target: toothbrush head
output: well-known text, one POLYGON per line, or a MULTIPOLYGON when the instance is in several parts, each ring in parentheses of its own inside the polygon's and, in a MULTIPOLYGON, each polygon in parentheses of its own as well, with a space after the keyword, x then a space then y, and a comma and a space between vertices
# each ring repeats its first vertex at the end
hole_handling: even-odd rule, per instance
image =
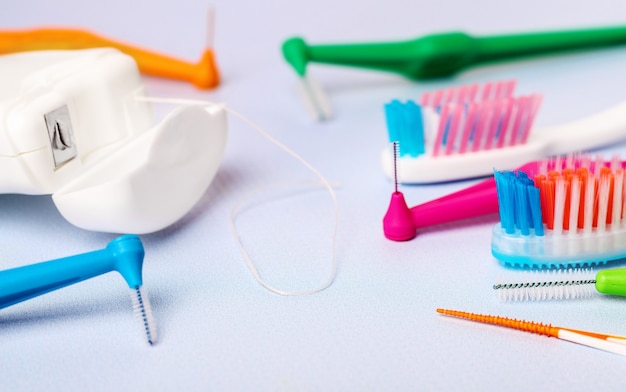
MULTIPOLYGON (((530 131, 541 102, 541 96, 537 94, 517 97, 512 96, 515 86, 514 80, 453 88, 426 93, 422 97, 419 105, 411 101, 405 103, 395 100, 385 106, 385 110, 389 141, 400 141, 398 164, 403 175, 403 181, 409 183, 431 183, 487 176, 494 168, 513 169, 529 161, 529 157, 543 157, 542 146, 528 142, 530 131)), ((383 150, 382 163, 386 176, 392 176, 391 154, 383 150)))
POLYGON ((530 178, 525 172, 496 172, 495 176, 500 214, 500 222, 494 227, 492 237, 492 253, 504 266, 530 268, 560 268, 602 265, 610 261, 626 258, 626 246, 623 240, 626 230, 623 224, 624 196, 624 172, 621 161, 616 157, 608 162, 597 160, 592 165, 589 159, 578 159, 571 167, 566 167, 564 162, 559 163, 559 167, 545 168, 530 178))

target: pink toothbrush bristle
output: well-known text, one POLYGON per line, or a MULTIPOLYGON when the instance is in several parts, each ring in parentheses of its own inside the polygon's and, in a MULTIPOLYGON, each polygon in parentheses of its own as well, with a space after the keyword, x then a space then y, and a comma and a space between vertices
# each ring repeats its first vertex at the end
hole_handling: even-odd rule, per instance
POLYGON ((608 262, 622 259, 626 256, 624 214, 625 209, 626 175, 623 167, 626 163, 615 156, 606 161, 599 157, 593 159, 585 154, 570 154, 549 159, 542 162, 529 163, 515 171, 495 172, 501 221, 494 228, 492 239, 492 253, 503 265, 515 267, 545 269, 602 265, 608 262))
POLYGON ((433 155, 438 157, 440 148, 444 145, 444 139, 446 132, 448 128, 448 118, 449 106, 445 106, 442 108, 441 117, 438 127, 438 130, 433 147, 433 155))
POLYGON ((501 134, 496 145, 498 149, 504 147, 506 141, 510 139, 510 133, 508 132, 510 119, 511 119, 511 115, 514 107, 512 99, 506 99, 501 105, 503 115, 501 125, 501 134))
MULTIPOLYGON (((463 108, 458 105, 452 109, 452 113, 450 121, 450 126, 448 136, 451 140, 455 140, 459 128, 461 123, 461 119, 463 108)), ((449 155, 453 153, 454 143, 448 143, 446 147, 445 154, 449 155)))
POLYGON ((486 101, 490 99, 490 95, 492 86, 492 84, 493 83, 489 82, 488 83, 484 85, 484 87, 482 91, 482 94, 481 101, 486 101))
POLYGON ((475 99, 479 86, 476 84, 472 85, 468 88, 468 94, 467 98, 468 102, 473 102, 475 99))
POLYGON ((487 150, 526 143, 531 128, 541 102, 541 96, 537 94, 518 97, 513 96, 516 81, 489 82, 481 86, 475 84, 470 86, 463 86, 424 93, 420 101, 422 106, 439 113, 439 121, 436 127, 433 140, 431 155, 436 156, 458 154, 487 150))

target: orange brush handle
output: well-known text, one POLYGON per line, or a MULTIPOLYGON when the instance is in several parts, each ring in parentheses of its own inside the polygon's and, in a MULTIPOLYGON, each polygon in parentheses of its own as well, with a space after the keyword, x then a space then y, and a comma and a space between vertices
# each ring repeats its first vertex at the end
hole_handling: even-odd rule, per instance
POLYGON ((27 51, 44 50, 58 50, 83 49, 101 47, 113 47, 133 57, 137 64, 140 71, 148 75, 185 81, 190 82, 199 88, 206 89, 216 87, 219 83, 219 74, 212 50, 207 48, 198 63, 194 64, 165 55, 115 41, 81 29, 49 28, 41 28, 26 30, 8 30, 0 31, 0 54, 4 54, 27 51))
POLYGON ((561 328, 562 330, 566 330, 572 332, 592 337, 599 339, 606 340, 613 339, 617 340, 626 341, 626 337, 617 335, 611 335, 579 330, 567 328, 561 328))
POLYGON ((546 336, 559 338, 559 330, 567 331, 603 340, 615 339, 625 341, 626 337, 617 335, 611 335, 554 326, 553 325, 514 319, 498 316, 485 315, 461 311, 437 308, 436 311, 441 314, 454 317, 461 318, 482 323, 496 325, 533 333, 546 336))

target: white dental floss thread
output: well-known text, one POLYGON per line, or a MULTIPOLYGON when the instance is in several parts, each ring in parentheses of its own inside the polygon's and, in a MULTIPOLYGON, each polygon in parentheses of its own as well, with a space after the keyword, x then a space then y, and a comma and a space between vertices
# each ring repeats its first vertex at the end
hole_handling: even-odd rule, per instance
POLYGON ((185 99, 136 96, 136 99, 149 102, 188 105, 211 106, 222 107, 227 112, 238 118, 256 131, 280 149, 290 155, 308 169, 319 178, 321 183, 328 191, 333 201, 335 221, 333 227, 331 261, 331 270, 326 281, 318 287, 308 290, 296 292, 282 290, 271 285, 264 280, 260 275, 254 263, 244 246, 235 224, 235 219, 245 201, 251 198, 252 196, 271 188, 290 186, 298 184, 294 182, 259 187, 255 189, 239 199, 231 211, 230 218, 230 227, 246 263, 253 276, 258 283, 268 290, 274 293, 285 296, 302 296, 316 293, 322 291, 330 286, 334 280, 337 271, 336 252, 335 253, 338 218, 338 204, 336 196, 330 183, 314 167, 293 151, 273 137, 261 127, 253 122, 243 115, 223 104, 215 103, 208 101, 185 99))

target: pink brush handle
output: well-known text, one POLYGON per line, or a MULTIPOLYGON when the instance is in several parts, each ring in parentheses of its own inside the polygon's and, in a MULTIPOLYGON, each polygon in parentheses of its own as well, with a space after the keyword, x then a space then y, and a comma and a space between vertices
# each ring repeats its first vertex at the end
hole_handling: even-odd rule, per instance
MULTIPOLYGON (((494 213, 499 210, 496 186, 494 178, 490 177, 482 182, 456 192, 409 209, 401 192, 394 192, 388 209, 383 221, 383 227, 386 238, 396 241, 406 241, 415 237, 417 229, 426 227, 494 213)), ((534 161, 515 169, 524 172, 531 176, 539 172, 541 161, 534 161)), ((626 161, 621 161, 622 168, 626 168, 626 161)), ((560 163, 564 165, 568 162, 564 160, 560 163)), ((602 162, 607 166, 610 162, 602 162)))
POLYGON ((411 212, 416 229, 443 223, 485 215, 498 212, 498 202, 495 181, 493 177, 472 186, 440 198, 411 208, 411 212))
MULTIPOLYGON (((407 241, 416 236, 416 229, 430 226, 490 214, 498 212, 497 192, 494 178, 491 177, 475 185, 415 207, 409 208, 401 192, 393 192, 387 212, 383 219, 383 227, 385 236, 389 239, 396 241, 407 241)), ((536 173, 540 162, 531 162, 517 169, 530 173, 536 173)))
POLYGON ((498 212, 498 205, 495 181, 492 177, 470 187, 443 197, 409 209, 401 192, 394 192, 388 209, 383 220, 384 233, 387 238, 396 241, 406 241, 415 237, 417 229, 433 225, 479 216, 498 212))
MULTIPOLYGON (((420 228, 494 213, 498 212, 498 202, 496 186, 494 176, 487 179, 467 188, 420 205, 410 208, 416 229, 420 228)), ((526 164, 516 169, 530 174, 537 173, 541 161, 535 161, 526 164)))

